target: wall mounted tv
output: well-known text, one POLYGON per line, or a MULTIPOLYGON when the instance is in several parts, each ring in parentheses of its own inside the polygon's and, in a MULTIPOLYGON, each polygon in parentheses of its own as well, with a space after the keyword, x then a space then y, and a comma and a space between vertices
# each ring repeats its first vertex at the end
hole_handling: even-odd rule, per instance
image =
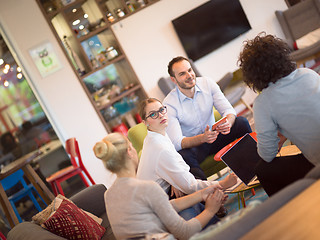
POLYGON ((239 1, 240 0, 212 0, 171 21, 178 36, 189 58, 195 61, 218 48, 251 29, 251 27, 239 1))

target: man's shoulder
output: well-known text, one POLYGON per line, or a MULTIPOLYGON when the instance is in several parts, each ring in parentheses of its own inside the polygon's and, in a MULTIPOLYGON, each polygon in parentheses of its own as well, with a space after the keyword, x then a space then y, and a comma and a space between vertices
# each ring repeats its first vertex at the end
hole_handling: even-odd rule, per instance
POLYGON ((207 87, 213 84, 216 84, 216 82, 212 79, 210 77, 202 76, 204 77, 199 77, 195 78, 197 79, 197 86, 201 88, 202 87, 207 87))
POLYGON ((177 104, 178 96, 178 92, 176 88, 173 89, 173 90, 169 92, 167 96, 164 98, 163 103, 166 105, 175 105, 176 102, 177 104))

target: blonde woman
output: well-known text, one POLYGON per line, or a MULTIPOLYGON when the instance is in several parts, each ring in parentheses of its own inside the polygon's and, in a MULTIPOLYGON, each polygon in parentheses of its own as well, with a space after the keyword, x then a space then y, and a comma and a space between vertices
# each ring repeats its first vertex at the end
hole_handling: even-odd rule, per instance
POLYGON ((138 164, 138 157, 136 151, 126 137, 118 133, 111 133, 105 137, 102 141, 96 143, 93 150, 97 158, 102 160, 106 168, 117 175, 117 178, 111 187, 105 192, 105 201, 108 217, 114 234, 117 239, 124 239, 131 238, 143 235, 170 232, 175 238, 182 239, 188 239, 195 233, 200 231, 210 220, 215 215, 224 199, 224 194, 219 190, 213 187, 209 187, 190 195, 169 201, 168 196, 161 188, 158 184, 152 181, 136 180, 136 172, 138 164), (176 213, 201 201, 206 201, 205 209, 202 213, 187 222, 176 213))

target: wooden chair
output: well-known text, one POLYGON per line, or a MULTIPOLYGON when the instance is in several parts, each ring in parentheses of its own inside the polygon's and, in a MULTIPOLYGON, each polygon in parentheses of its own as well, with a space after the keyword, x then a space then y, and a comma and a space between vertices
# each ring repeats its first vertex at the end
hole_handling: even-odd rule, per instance
POLYGON ((76 175, 79 175, 86 186, 86 187, 90 186, 86 178, 87 177, 93 186, 95 183, 83 164, 78 144, 77 140, 75 138, 71 138, 66 141, 66 152, 69 154, 71 162, 72 165, 65 168, 56 172, 47 178, 46 181, 51 184, 52 189, 54 193, 57 197, 58 193, 64 195, 64 193, 61 186, 61 182, 62 182, 76 175), (86 177, 84 175, 85 173, 86 177))

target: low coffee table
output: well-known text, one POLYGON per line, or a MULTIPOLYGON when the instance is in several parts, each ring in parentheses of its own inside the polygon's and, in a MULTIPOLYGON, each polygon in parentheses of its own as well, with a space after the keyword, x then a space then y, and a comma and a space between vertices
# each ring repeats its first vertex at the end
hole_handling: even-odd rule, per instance
POLYGON ((260 182, 258 180, 254 180, 256 181, 251 182, 248 186, 245 184, 243 182, 234 189, 228 193, 234 194, 237 193, 238 199, 238 205, 240 210, 241 208, 241 207, 240 200, 244 209, 246 206, 244 195, 244 192, 248 190, 251 190, 253 197, 255 194, 254 188, 260 185, 260 182))

